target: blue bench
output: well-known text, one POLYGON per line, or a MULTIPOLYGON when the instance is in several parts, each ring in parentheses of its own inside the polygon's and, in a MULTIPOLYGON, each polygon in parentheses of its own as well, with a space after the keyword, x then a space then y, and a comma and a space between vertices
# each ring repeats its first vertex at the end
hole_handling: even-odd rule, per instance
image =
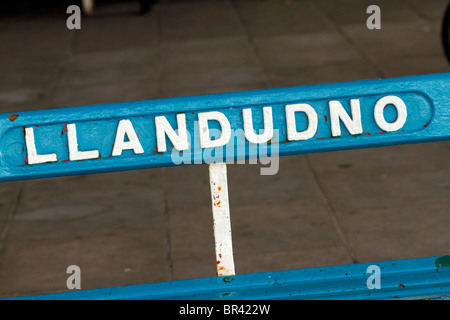
POLYGON ((14 298, 19 299, 348 299, 443 298, 450 296, 450 256, 445 253, 441 256, 292 270, 245 274, 235 274, 232 247, 227 184, 226 163, 257 158, 447 140, 450 136, 450 73, 317 85, 121 103, 23 112, 0 115, 0 181, 4 181, 193 164, 207 164, 210 169, 210 186, 216 245, 217 277, 194 279, 67 292, 14 298))

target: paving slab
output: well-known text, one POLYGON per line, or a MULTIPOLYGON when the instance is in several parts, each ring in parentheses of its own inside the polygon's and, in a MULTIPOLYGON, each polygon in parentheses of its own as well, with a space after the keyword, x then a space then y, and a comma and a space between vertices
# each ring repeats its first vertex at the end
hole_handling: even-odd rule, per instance
POLYGON ((384 23, 380 32, 371 32, 360 25, 344 26, 345 32, 361 50, 374 64, 385 77, 393 77, 409 75, 432 73, 438 73, 448 68, 448 64, 445 58, 442 54, 442 47, 440 33, 442 23, 438 20, 431 22, 418 19, 410 22, 407 24, 403 22, 384 23), (390 50, 381 49, 388 36, 392 37, 390 43, 390 50), (398 63, 401 59, 402 63, 398 63))
POLYGON ((2 255, 0 278, 2 285, 2 297, 18 296, 67 291, 66 281, 70 275, 66 269, 73 264, 79 266, 81 271, 81 289, 88 289, 104 287, 107 282, 112 286, 150 282, 168 281, 169 271, 167 264, 164 239, 164 231, 156 231, 144 226, 143 228, 128 230, 118 230, 107 234, 97 233, 93 235, 71 239, 59 239, 42 241, 30 240, 10 240, 2 255), (156 250, 154 245, 161 249, 156 250), (154 247, 150 251, 149 247, 154 247))
POLYGON ((229 37, 241 35, 243 31, 238 18, 234 13, 232 5, 229 1, 164 1, 155 9, 158 13, 158 18, 160 30, 160 38, 162 43, 177 43, 201 39, 216 39, 224 37, 229 37))
POLYGON ((246 28, 248 33, 254 38, 275 36, 280 35, 305 34, 324 31, 330 32, 334 31, 333 27, 327 20, 321 9, 316 6, 313 1, 232 1, 241 20, 242 25, 246 28))
POLYGON ((364 60, 344 38, 340 37, 337 33, 323 32, 316 32, 299 35, 285 35, 257 38, 254 41, 255 50, 259 53, 260 60, 266 71, 270 83, 270 87, 283 87, 323 83, 330 82, 340 82, 375 78, 378 77, 377 71, 364 60))
POLYGON ((156 47, 159 41, 159 37, 157 25, 158 20, 153 13, 143 16, 138 14, 138 0, 134 3, 118 2, 113 5, 97 6, 93 15, 83 17, 81 25, 81 29, 74 32, 74 38, 71 44, 71 53, 74 54, 94 52, 109 52, 111 53, 131 49, 142 49, 156 47))
POLYGON ((261 68, 255 62, 245 36, 238 37, 226 37, 215 39, 211 39, 193 40, 188 42, 170 43, 162 45, 162 59, 164 66, 162 73, 162 92, 165 97, 171 94, 176 96, 191 95, 209 93, 225 88, 247 90, 260 88, 264 78, 261 68))
POLYGON ((19 203, 10 222, 10 227, 5 238, 4 257, 1 262, 0 275, 2 287, 29 293, 49 292, 62 289, 60 279, 65 276, 66 268, 70 265, 78 265, 83 271, 83 287, 87 289, 109 282, 119 285, 124 278, 128 278, 127 282, 137 283, 135 276, 141 279, 146 274, 149 281, 169 281, 169 271, 166 266, 168 249, 165 228, 167 221, 166 205, 160 170, 143 170, 90 175, 32 180, 27 181, 21 192, 19 203), (40 264, 35 272, 42 272, 44 278, 33 279, 33 264, 40 264), (94 275, 107 269, 111 269, 99 278, 94 275), (18 276, 10 277, 8 272, 13 272, 18 276), (153 267, 139 269, 146 264, 153 267), (122 200, 114 205, 115 198, 122 200), (41 286, 45 279, 45 287, 41 286), (54 279, 51 274, 57 275, 54 279))
POLYGON ((450 177, 449 166, 448 142, 431 143, 356 150, 345 152, 334 152, 332 157, 322 154, 308 155, 311 165, 345 235, 350 247, 354 250, 357 261, 362 262, 414 258, 446 252, 446 246, 442 230, 436 224, 446 225, 449 204, 448 200, 449 188, 448 183, 450 177))

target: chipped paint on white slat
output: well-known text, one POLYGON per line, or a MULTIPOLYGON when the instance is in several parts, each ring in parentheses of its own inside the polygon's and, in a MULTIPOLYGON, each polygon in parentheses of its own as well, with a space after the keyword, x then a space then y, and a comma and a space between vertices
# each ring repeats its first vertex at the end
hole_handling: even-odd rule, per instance
POLYGON ((232 237, 230 216, 227 181, 227 169, 225 163, 214 163, 209 164, 210 186, 212 203, 213 219, 214 232, 215 242, 216 258, 217 276, 227 276, 235 274, 233 253, 232 244, 232 237))

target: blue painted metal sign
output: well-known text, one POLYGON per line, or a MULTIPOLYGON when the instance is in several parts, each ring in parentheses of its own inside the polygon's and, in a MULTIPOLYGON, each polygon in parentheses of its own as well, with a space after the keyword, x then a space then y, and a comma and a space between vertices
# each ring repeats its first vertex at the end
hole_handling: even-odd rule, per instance
POLYGON ((275 153, 280 156, 307 153, 430 141, 447 140, 450 135, 450 73, 439 74, 275 89, 109 104, 13 113, 0 115, 0 181, 47 177, 187 164, 221 162, 268 156, 275 153))

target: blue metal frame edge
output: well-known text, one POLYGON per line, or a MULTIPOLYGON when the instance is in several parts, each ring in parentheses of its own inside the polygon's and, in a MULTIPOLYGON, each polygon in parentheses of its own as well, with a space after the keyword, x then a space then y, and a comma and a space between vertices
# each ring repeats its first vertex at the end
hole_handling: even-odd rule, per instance
POLYGON ((377 300, 398 299, 443 299, 450 298, 450 255, 432 257, 330 266, 290 270, 242 274, 231 276, 214 277, 163 282, 104 288, 72 291, 31 296, 7 298, 11 300, 287 300, 291 299, 320 300, 324 299, 341 300, 350 300, 373 299, 377 300), (369 289, 368 280, 373 274, 367 269, 371 266, 378 266, 380 271, 380 287, 369 289))

